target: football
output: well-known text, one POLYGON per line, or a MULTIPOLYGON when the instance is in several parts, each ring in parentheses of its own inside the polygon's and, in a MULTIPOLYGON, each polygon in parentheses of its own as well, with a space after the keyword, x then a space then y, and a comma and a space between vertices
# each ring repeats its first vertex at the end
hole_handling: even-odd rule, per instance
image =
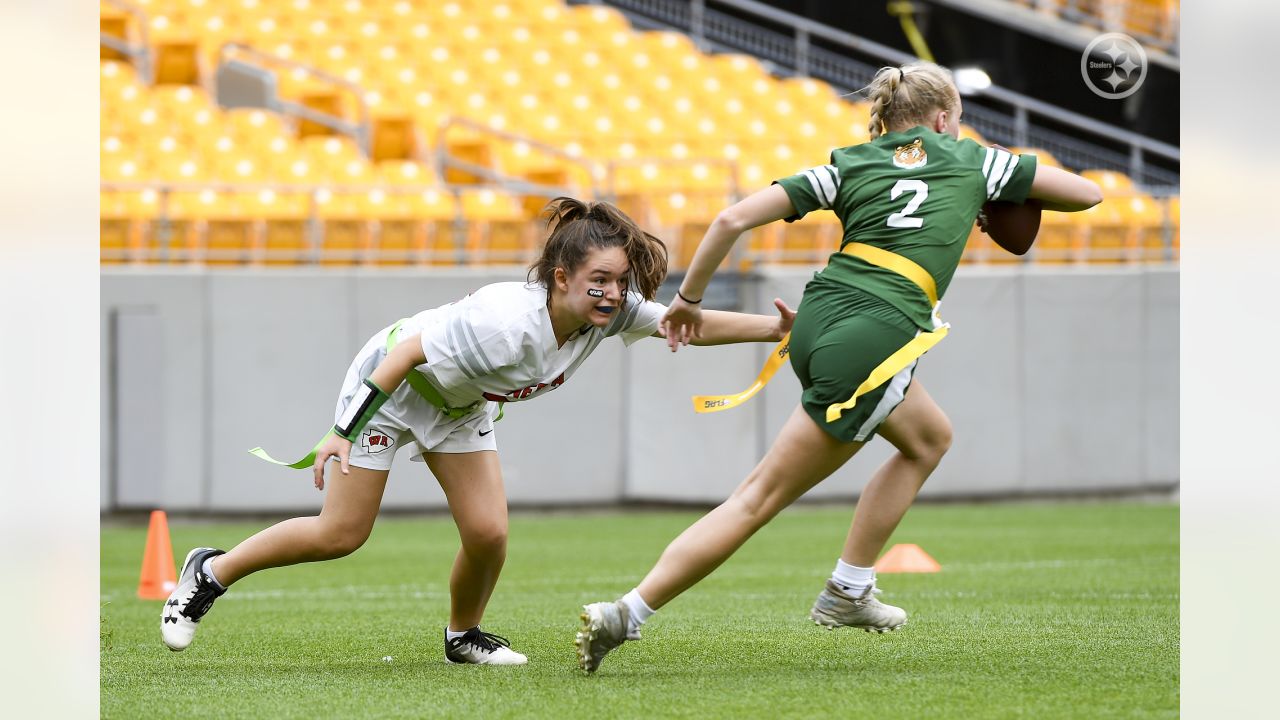
POLYGON ((987 202, 983 207, 982 212, 985 216, 985 222, 979 225, 1002 248, 1016 255, 1023 255, 1030 249, 1037 235, 1041 220, 1042 206, 1038 200, 1029 199, 1024 203, 1017 203, 1002 201, 987 202))

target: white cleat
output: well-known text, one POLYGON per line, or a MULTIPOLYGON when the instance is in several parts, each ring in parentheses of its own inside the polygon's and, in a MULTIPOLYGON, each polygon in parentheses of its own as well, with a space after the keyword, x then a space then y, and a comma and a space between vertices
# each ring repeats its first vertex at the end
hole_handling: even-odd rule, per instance
POLYGON ((225 553, 219 549, 201 547, 191 550, 186 557, 179 576, 177 586, 166 601, 162 610, 161 632, 164 642, 172 651, 181 651, 190 645, 201 618, 207 613, 216 599, 224 593, 202 570, 203 563, 208 559, 225 553))
POLYGON ((469 630, 463 635, 450 640, 446 634, 445 647, 445 655, 447 663, 454 664, 525 665, 528 661, 526 656, 510 649, 510 643, 506 638, 481 631, 478 626, 469 630))
POLYGON ((575 639, 580 668, 591 674, 596 671, 607 654, 628 640, 641 640, 639 632, 629 633, 629 608, 621 601, 614 602, 599 602, 585 605, 580 615, 581 625, 575 639))
POLYGON ((817 598, 809 615, 816 624, 832 629, 842 626, 860 628, 868 632, 882 633, 895 630, 905 625, 907 621, 907 613, 900 608, 880 602, 875 596, 881 592, 872 584, 865 592, 856 597, 849 594, 839 585, 828 578, 824 589, 817 598))

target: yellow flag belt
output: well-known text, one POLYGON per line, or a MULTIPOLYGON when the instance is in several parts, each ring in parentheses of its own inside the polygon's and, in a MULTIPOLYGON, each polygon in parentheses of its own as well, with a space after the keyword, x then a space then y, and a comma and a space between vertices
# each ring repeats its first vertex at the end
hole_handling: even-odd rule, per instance
MULTIPOLYGON (((939 342, 948 334, 949 325, 943 324, 931 332, 921 332, 912 340, 891 355, 875 368, 847 401, 829 406, 825 415, 828 423, 837 421, 843 412, 854 407, 859 397, 875 389, 901 371, 939 342)), ((857 257, 869 263, 895 272, 905 277, 919 287, 928 299, 932 308, 936 308, 938 303, 936 284, 931 274, 915 262, 899 254, 855 241, 844 246, 840 252, 857 257)), ((745 403, 769 382, 788 357, 790 337, 789 332, 773 350, 758 376, 751 386, 740 392, 728 395, 693 396, 694 412, 707 413, 722 411, 745 403)))

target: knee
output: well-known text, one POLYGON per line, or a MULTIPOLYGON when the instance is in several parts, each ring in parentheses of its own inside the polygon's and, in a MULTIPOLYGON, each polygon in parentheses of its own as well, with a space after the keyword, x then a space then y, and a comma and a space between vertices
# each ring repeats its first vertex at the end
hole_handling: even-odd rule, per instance
POLYGON ((953 439, 953 426, 945 414, 939 413, 933 421, 923 427, 920 435, 916 442, 912 444, 911 453, 912 458, 936 465, 951 447, 953 439))
POLYGON ((734 503, 747 522, 755 529, 762 527, 772 519, 785 505, 781 502, 776 493, 769 491, 768 485, 756 470, 752 473, 743 484, 735 490, 729 501, 734 503))
POLYGON ((319 554, 325 559, 334 559, 350 555, 362 546, 369 536, 371 528, 347 526, 341 526, 322 529, 319 542, 319 554))
POLYGON ((506 521, 491 521, 476 524, 465 528, 460 528, 461 539, 464 550, 468 555, 488 557, 505 557, 508 534, 508 529, 506 521))

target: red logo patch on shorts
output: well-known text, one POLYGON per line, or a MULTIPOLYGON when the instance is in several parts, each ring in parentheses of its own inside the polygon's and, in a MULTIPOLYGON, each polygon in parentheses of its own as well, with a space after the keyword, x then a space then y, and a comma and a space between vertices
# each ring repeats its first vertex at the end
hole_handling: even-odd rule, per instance
POLYGON ((361 437, 361 447, 370 454, 377 454, 391 447, 393 443, 389 436, 377 430, 365 430, 361 437))

